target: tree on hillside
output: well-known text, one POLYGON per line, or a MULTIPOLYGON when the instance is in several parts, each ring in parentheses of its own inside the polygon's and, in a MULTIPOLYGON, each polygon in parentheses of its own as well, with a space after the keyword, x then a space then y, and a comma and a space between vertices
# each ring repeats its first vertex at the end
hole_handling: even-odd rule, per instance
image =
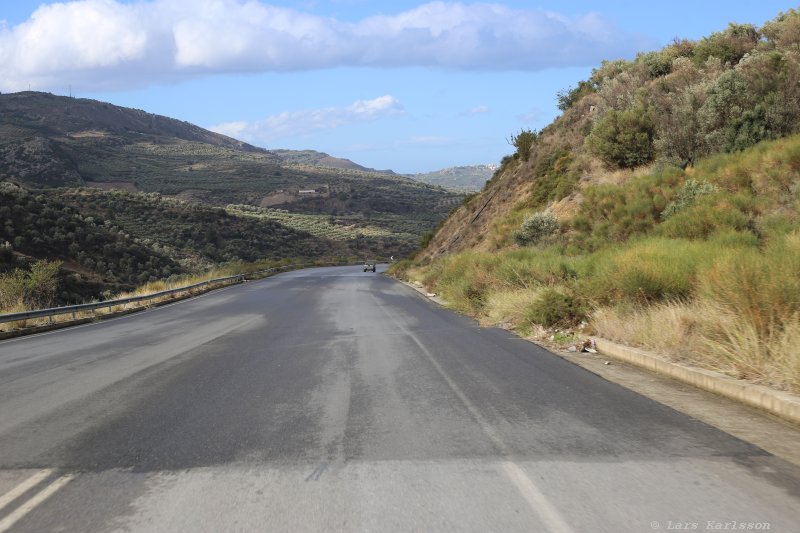
POLYGON ((528 161, 531 147, 537 142, 539 136, 539 132, 535 130, 526 130, 522 129, 517 135, 513 135, 507 142, 516 148, 515 157, 522 159, 524 161, 528 161))
POLYGON ((640 104, 630 109, 622 111, 611 110, 596 123, 586 141, 590 150, 608 165, 624 168, 633 168, 647 163, 653 160, 655 156, 654 142, 655 128, 652 113, 648 108, 640 104))

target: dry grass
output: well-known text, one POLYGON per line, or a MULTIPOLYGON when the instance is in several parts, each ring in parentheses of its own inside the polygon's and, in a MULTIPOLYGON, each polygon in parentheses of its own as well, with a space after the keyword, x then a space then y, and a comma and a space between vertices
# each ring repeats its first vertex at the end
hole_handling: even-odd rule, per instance
POLYGON ((634 169, 611 169, 598 159, 588 154, 582 154, 579 162, 586 178, 581 181, 582 186, 606 184, 613 184, 617 185, 622 184, 637 176, 641 176, 653 173, 656 164, 645 165, 634 169))
POLYGON ((759 325, 713 301, 703 299, 692 303, 675 302, 655 305, 635 310, 604 308, 597 310, 591 324, 592 329, 599 335, 618 342, 651 350, 670 359, 725 373, 732 376, 796 393, 800 392, 800 313, 779 325, 774 325, 766 335, 761 332, 759 325))
POLYGON ((590 325, 592 330, 600 336, 625 344, 644 348, 662 354, 674 360, 691 361, 691 354, 695 353, 702 344, 698 335, 701 311, 695 306, 677 302, 649 306, 644 309, 623 309, 611 307, 600 308, 594 314, 590 325))
MULTIPOLYGON (((69 313, 47 317, 9 322, 0 324, 0 331, 8 331, 57 323, 61 323, 90 318, 97 318, 129 310, 151 307, 164 302, 181 298, 187 295, 205 292, 208 288, 202 287, 168 295, 156 297, 142 301, 100 308, 92 311, 84 311, 73 313, 69 313)), ((182 287, 217 278, 232 275, 227 269, 220 269, 193 276, 182 277, 169 282, 162 280, 147 283, 132 291, 112 296, 112 300, 144 296, 182 287)), ((6 313, 22 312, 28 310, 23 305, 7 310, 6 313)), ((214 288, 230 284, 230 282, 222 282, 211 287, 214 288)))
POLYGON ((527 308, 538 298, 541 293, 542 288, 528 288, 524 289, 509 289, 492 292, 487 298, 484 310, 484 316, 480 318, 482 325, 490 325, 505 324, 513 326, 519 325, 521 317, 525 316, 527 308))

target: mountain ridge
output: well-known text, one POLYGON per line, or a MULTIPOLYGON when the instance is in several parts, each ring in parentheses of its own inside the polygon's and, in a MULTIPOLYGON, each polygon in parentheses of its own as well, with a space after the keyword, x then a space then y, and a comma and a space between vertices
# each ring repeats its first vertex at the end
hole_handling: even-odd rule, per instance
POLYGON ((495 164, 482 164, 478 165, 465 165, 449 167, 430 172, 411 174, 404 174, 418 181, 447 188, 453 190, 460 190, 470 192, 476 192, 481 190, 486 182, 490 179, 499 166, 495 164))

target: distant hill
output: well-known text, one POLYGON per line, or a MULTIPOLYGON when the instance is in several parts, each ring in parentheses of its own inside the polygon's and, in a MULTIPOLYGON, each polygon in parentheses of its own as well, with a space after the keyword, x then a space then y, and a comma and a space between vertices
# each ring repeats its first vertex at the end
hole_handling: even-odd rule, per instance
POLYGON ((275 155, 285 162, 291 164, 296 164, 309 165, 333 168, 356 170, 367 172, 373 172, 391 174, 396 174, 390 170, 378 170, 362 166, 347 159, 334 157, 326 153, 313 150, 296 150, 274 149, 268 151, 275 155))
POLYGON ((411 174, 407 176, 417 181, 446 188, 453 190, 473 192, 481 190, 486 182, 490 179, 499 166, 491 164, 484 165, 458 166, 427 173, 411 174))
POLYGON ((340 214, 391 213, 440 219, 459 200, 453 195, 395 174, 374 172, 318 152, 274 153, 201 128, 186 122, 93 100, 70 98, 34 92, 0 95, 0 179, 31 187, 90 186, 159 193, 212 205, 247 204, 265 207, 281 207, 300 212, 340 214))

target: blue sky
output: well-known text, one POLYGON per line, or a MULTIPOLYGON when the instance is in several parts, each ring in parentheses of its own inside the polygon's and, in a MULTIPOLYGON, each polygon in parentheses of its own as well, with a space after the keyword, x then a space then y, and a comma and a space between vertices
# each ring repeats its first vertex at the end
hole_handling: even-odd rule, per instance
POLYGON ((638 52, 660 48, 676 37, 695 39, 723 29, 731 21, 760 24, 797 5, 788 1, 737 2, 712 0, 659 2, 503 1, 493 3, 344 0, 286 2, 259 0, 89 0, 52 2, 17 0, 0 4, 0 91, 34 89, 93 98, 186 120, 267 148, 316 149, 372 167, 403 172, 421 172, 455 165, 494 163, 512 150, 505 139, 522 128, 542 128, 557 115, 555 92, 584 80, 601 59, 632 58, 638 52))

